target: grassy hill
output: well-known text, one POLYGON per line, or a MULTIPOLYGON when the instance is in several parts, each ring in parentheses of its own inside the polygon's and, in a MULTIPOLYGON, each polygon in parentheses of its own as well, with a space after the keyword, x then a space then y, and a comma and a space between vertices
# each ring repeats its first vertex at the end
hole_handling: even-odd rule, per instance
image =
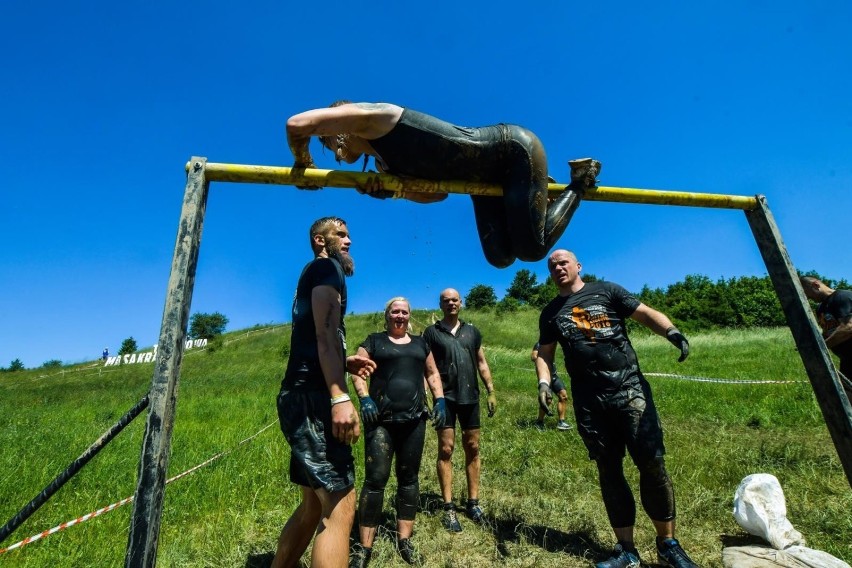
MULTIPOLYGON (((654 390, 666 434, 667 461, 678 501, 678 536, 696 561, 707 567, 720 567, 722 546, 758 542, 740 529, 731 516, 733 493, 744 476, 762 472, 777 476, 785 492, 789 519, 813 547, 851 562, 852 495, 788 330, 784 328, 714 332, 691 336, 691 358, 678 365, 674 348, 662 338, 636 334, 634 344, 654 390), (684 376, 722 379, 715 382, 690 380, 684 376)), ((158 557, 159 566, 267 566, 280 529, 298 501, 299 491, 287 481, 288 449, 276 422, 275 399, 286 359, 290 328, 281 326, 230 333, 205 350, 188 350, 183 361, 169 470, 171 478, 223 453, 202 468, 171 483, 166 490, 158 557)), ((430 566, 590 566, 611 548, 613 541, 599 493, 595 469, 575 431, 557 432, 550 421, 545 431, 534 430, 536 382, 528 354, 536 338, 537 312, 522 310, 512 314, 465 312, 464 317, 481 327, 499 398, 497 416, 483 419, 481 499, 490 523, 484 528, 463 520, 465 532, 453 536, 442 530, 435 510, 439 494, 435 471, 435 433, 428 434, 421 476, 422 511, 418 516, 414 541, 430 566)), ((105 367, 95 362, 55 371, 33 370, 0 375, 0 524, 7 521, 148 391, 153 363, 105 367)), ((133 495, 145 414, 141 415, 5 542, 0 548, 133 495)), ((0 556, 2 566, 118 566, 123 564, 131 506, 127 505, 0 556)), ((379 313, 347 317, 349 352, 382 323, 379 313)), ((380 530, 372 566, 404 566, 393 550, 392 534, 380 530)), ((652 525, 640 510, 636 543, 647 562, 655 561, 652 525)), ((455 498, 464 499, 463 455, 459 444, 454 461, 455 498)), ((438 313, 414 311, 414 322, 420 332, 438 313)), ((395 489, 393 478, 387 492, 387 528, 394 527, 391 499, 395 489)), ((638 479, 631 465, 627 473, 638 500, 638 479)), ((363 464, 363 441, 356 446, 358 463, 363 464)), ((364 475, 358 466, 358 489, 364 475)))

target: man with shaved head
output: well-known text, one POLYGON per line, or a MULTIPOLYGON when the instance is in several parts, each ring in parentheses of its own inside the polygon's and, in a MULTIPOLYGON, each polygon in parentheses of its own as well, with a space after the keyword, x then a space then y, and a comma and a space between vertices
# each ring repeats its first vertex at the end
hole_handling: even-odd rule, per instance
POLYGON ((478 373, 487 391, 488 416, 492 417, 496 409, 496 396, 490 370, 484 354, 481 334, 473 325, 460 319, 461 300, 457 290, 449 288, 440 292, 439 303, 444 317, 425 330, 423 337, 429 345, 441 376, 447 409, 447 418, 444 425, 437 428, 439 446, 437 464, 437 474, 444 503, 442 525, 450 532, 461 532, 462 528, 457 515, 452 493, 452 457, 455 441, 455 424, 457 419, 462 432, 462 443, 465 455, 465 468, 467 483, 466 515, 475 522, 482 523, 485 515, 479 504, 480 458, 479 448, 480 432, 480 415, 478 373))
POLYGON ((672 482, 665 468, 662 429, 650 388, 639 367, 637 356, 627 335, 626 319, 632 319, 667 339, 680 351, 679 362, 685 360, 689 353, 689 343, 667 316, 643 304, 624 288, 611 282, 599 281, 584 283, 580 275, 581 265, 575 254, 567 250, 556 250, 548 258, 548 269, 560 293, 542 311, 539 322, 539 348, 536 368, 539 381, 549 384, 557 341, 562 346, 566 369, 569 375, 577 428, 592 460, 596 462, 602 496, 611 526, 618 541, 610 558, 596 564, 597 568, 639 568, 640 560, 634 541, 636 503, 622 469, 626 450, 639 471, 641 504, 656 528, 658 559, 662 565, 677 568, 693 568, 697 567, 674 537, 675 521, 675 502, 672 482))

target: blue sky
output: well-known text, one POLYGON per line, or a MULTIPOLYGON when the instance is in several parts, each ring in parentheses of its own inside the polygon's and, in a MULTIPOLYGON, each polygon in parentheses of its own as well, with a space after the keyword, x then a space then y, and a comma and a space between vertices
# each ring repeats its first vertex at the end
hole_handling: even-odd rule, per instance
MULTIPOLYGON (((852 264, 846 243, 852 200, 852 5, 843 1, 600 2, 439 2, 173 2, 5 3, 0 10, 0 49, 4 76, 0 82, 0 367, 19 357, 29 368, 57 358, 67 363, 95 359, 106 345, 114 354, 127 336, 145 348, 157 342, 185 181, 184 164, 194 155, 225 163, 292 165, 283 130, 287 116, 340 99, 394 102, 467 127, 516 122, 536 132, 547 149, 551 176, 566 183, 568 159, 591 156, 603 162, 600 185, 765 196, 796 267, 852 280, 852 264)), ((476 283, 492 284, 500 298, 517 271, 526 267, 544 279, 545 263, 517 263, 502 271, 488 265, 481 254, 469 197, 456 195, 433 205, 374 200, 342 188, 308 192, 289 187, 215 183, 211 186, 191 313, 220 311, 230 319, 229 330, 289 319, 296 278, 310 256, 306 231, 313 219, 334 213, 349 221, 357 273, 350 283, 350 312, 379 311, 388 297, 405 294, 416 308, 435 308, 440 290, 453 286, 464 294, 476 283)), ((695 273, 715 279, 767 273, 741 211, 585 202, 557 246, 575 250, 587 271, 638 291, 644 284, 662 288, 695 273)), ((313 145, 319 167, 336 168, 333 158, 313 145)))

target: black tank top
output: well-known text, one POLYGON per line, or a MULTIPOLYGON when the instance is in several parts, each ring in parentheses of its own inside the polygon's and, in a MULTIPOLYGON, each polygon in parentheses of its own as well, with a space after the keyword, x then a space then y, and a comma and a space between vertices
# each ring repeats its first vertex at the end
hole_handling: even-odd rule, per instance
POLYGON ((406 108, 394 128, 384 136, 368 141, 380 156, 390 173, 412 176, 417 178, 438 180, 461 179, 470 181, 501 182, 506 166, 501 160, 507 135, 506 125, 500 125, 476 128, 460 127, 425 114, 406 108))

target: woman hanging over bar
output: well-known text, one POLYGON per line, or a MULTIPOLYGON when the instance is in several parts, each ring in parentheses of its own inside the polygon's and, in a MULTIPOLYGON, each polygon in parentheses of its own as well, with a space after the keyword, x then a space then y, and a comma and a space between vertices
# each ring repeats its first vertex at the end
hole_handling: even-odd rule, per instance
MULTIPOLYGON (((585 191, 593 186, 601 164, 589 158, 570 162, 571 181, 567 188, 553 200, 548 199, 547 161, 543 146, 535 134, 520 126, 505 124, 476 128, 460 127, 414 110, 387 103, 354 103, 339 101, 326 108, 310 110, 290 117, 287 122, 287 138, 297 168, 315 168, 309 149, 310 136, 317 136, 325 147, 334 152, 338 162, 355 163, 363 156, 365 165, 369 156, 374 157, 377 169, 385 173, 431 180, 459 180, 500 184, 503 189, 503 197, 472 196, 478 233, 486 259, 496 267, 507 267, 516 260, 537 261, 543 259, 565 230, 585 191)), ((405 198, 422 203, 443 200, 447 194, 405 192, 405 198)), ((372 186, 363 190, 375 197, 385 198, 392 193, 372 186)))

